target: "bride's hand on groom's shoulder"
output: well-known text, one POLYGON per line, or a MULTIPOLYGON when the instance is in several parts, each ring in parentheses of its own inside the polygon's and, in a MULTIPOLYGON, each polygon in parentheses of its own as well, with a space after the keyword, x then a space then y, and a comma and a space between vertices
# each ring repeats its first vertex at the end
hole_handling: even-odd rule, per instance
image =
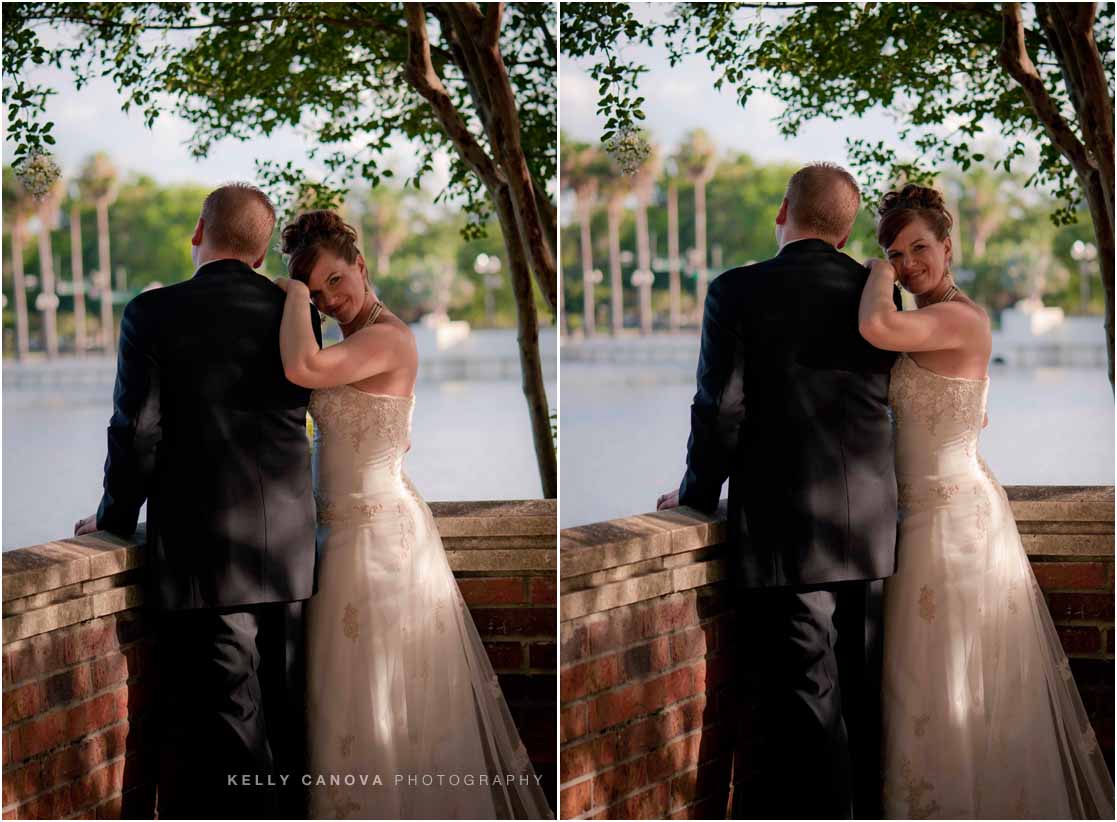
POLYGON ((300 281, 285 277, 277 277, 272 281, 276 286, 286 293, 288 293, 292 288, 296 289, 300 287, 305 288, 305 284, 300 281))
POLYGON ((679 493, 678 488, 664 494, 660 495, 657 501, 657 511, 679 507, 679 493))

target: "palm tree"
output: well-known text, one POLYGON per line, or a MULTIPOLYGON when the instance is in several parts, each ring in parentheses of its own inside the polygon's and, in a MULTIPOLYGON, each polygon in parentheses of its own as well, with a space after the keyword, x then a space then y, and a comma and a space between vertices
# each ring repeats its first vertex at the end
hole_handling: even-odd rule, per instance
POLYGON ((96 208, 98 237, 98 269, 95 278, 101 303, 101 345, 107 353, 113 348, 115 336, 113 315, 108 208, 117 196, 118 171, 108 155, 102 151, 90 156, 83 167, 78 183, 84 199, 93 202, 96 208))
POLYGON ((592 235, 591 222, 603 175, 607 172, 608 165, 603 153, 596 147, 582 142, 570 141, 562 146, 563 183, 574 191, 576 205, 575 209, 580 225, 580 254, 583 279, 583 308, 584 318, 583 329, 586 337, 594 336, 596 332, 594 294, 596 274, 593 264, 592 235))
POLYGON ((72 273, 75 323, 75 351, 79 356, 85 353, 87 342, 83 255, 80 214, 81 208, 80 187, 73 183, 70 188, 71 269, 72 273))
POLYGON ((716 147, 707 132, 701 129, 696 129, 687 134, 677 152, 676 159, 680 170, 695 186, 695 254, 697 273, 696 296, 700 322, 706 293, 708 270, 706 227, 706 185, 712 177, 716 166, 716 147))
POLYGON ((655 183, 661 168, 661 160, 658 147, 649 142, 649 154, 634 175, 633 190, 636 200, 637 274, 634 278, 639 290, 640 300, 639 310, 641 334, 650 334, 652 330, 652 319, 651 296, 653 277, 647 209, 655 190, 655 183))
POLYGON ((669 328, 673 332, 678 330, 681 322, 681 279, 679 247, 678 200, 678 166, 674 158, 670 158, 667 163, 666 174, 667 188, 668 256, 669 280, 669 328))
POLYGON ((46 348, 48 359, 58 356, 59 346, 57 327, 57 317, 58 299, 56 292, 51 236, 51 232, 58 227, 60 206, 65 193, 65 186, 62 180, 58 179, 49 191, 38 202, 39 231, 38 244, 41 285, 41 292, 36 300, 36 306, 42 313, 46 348))
POLYGON ((613 168, 611 175, 606 179, 603 193, 606 201, 610 279, 611 309, 611 331, 614 336, 619 336, 622 332, 624 323, 623 302, 623 282, 620 258, 620 224, 623 214, 624 202, 630 192, 631 178, 621 173, 619 169, 613 168))
POLYGON ((5 227, 11 234, 11 243, 14 297, 16 318, 16 353, 18 359, 25 359, 29 352, 29 325, 26 286, 23 265, 23 252, 27 229, 27 221, 35 212, 35 200, 19 181, 11 167, 4 167, 3 172, 3 214, 5 227))

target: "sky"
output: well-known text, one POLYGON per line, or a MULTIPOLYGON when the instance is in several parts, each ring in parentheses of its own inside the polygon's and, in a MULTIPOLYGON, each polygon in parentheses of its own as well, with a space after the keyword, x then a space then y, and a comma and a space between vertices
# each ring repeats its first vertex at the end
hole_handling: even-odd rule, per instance
MULTIPOLYGON (((54 122, 54 155, 65 175, 76 175, 87 157, 100 150, 108 153, 125 176, 130 171, 150 176, 161 184, 190 183, 215 185, 232 180, 253 180, 256 159, 291 162, 313 174, 324 176, 324 167, 306 157, 311 141, 293 128, 283 128, 270 136, 244 141, 226 139, 213 145, 207 158, 194 159, 186 148, 193 126, 171 112, 161 115, 150 130, 145 126, 140 111, 122 112, 123 99, 109 78, 96 77, 80 91, 76 91, 70 72, 41 66, 28 75, 35 82, 43 82, 58 92, 48 99, 46 118, 54 122)), ((416 167, 415 153, 406 139, 397 139, 384 164, 395 169, 397 179, 405 179, 416 167)), ((444 152, 436 160, 434 171, 422 183, 436 194, 449 179, 449 157, 444 152)), ((15 147, 5 139, 3 150, 4 162, 10 162, 15 147)), ((2 113, 6 134, 8 117, 6 107, 2 113)))
MULTIPOLYGON (((914 147, 896 138, 894 117, 881 106, 871 110, 862 117, 836 121, 820 118, 807 122, 796 137, 788 139, 778 133, 774 119, 783 111, 783 103, 764 91, 755 93, 744 108, 738 105, 734 89, 727 87, 720 91, 713 89, 714 76, 704 56, 690 57, 673 67, 668 65, 666 49, 639 45, 626 47, 619 53, 622 58, 641 62, 650 69, 641 77, 639 94, 645 97, 646 126, 655 140, 670 153, 681 141, 686 132, 700 127, 708 132, 721 152, 744 152, 762 163, 827 161, 850 166, 845 146, 847 138, 864 138, 874 142, 882 140, 914 158, 914 147)), ((560 63, 560 126, 567 135, 583 141, 599 142, 605 121, 596 114, 597 86, 587 73, 594 60, 561 58, 560 63)), ((671 4, 635 4, 639 19, 664 19, 671 4)), ((996 132, 981 136, 977 143, 1002 140, 996 132)), ((953 124, 945 123, 942 128, 945 133, 953 124)))

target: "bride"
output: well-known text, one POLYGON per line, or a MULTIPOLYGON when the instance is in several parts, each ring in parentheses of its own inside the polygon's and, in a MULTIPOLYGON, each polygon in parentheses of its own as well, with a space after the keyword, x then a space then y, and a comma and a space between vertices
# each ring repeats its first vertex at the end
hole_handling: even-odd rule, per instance
POLYGON ((883 694, 885 813, 891 818, 1114 818, 1114 787, 1019 536, 1006 495, 976 451, 989 387, 987 368, 991 351, 990 323, 983 310, 956 287, 950 273, 952 219, 939 192, 910 184, 886 195, 879 209, 878 239, 888 261, 873 260, 860 305, 860 332, 877 348, 903 352, 892 371, 890 398, 896 429, 896 462, 901 514, 897 573, 885 582, 883 694), (916 296, 917 311, 897 312, 891 298, 896 281, 916 296))
POLYGON ((318 514, 319 579, 307 616, 308 744, 311 818, 547 818, 550 811, 471 618, 452 575, 431 513, 401 469, 409 438, 418 360, 414 339, 407 325, 380 304, 368 285, 365 264, 355 245, 356 233, 334 212, 313 210, 284 228, 281 239, 291 278, 277 283, 287 292, 279 343, 287 379, 314 390, 309 407, 316 426, 314 476, 318 514), (307 299, 340 324, 344 340, 319 350, 305 306, 307 299))

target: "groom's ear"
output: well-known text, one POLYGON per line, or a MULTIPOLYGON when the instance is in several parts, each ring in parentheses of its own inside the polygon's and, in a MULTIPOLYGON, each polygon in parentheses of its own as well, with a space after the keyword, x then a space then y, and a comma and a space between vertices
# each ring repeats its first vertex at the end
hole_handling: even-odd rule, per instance
POLYGON ((788 202, 786 196, 782 201, 780 208, 776 216, 775 221, 776 225, 785 225, 787 221, 788 211, 788 202))
POLYGON ((254 269, 258 269, 262 265, 267 253, 265 250, 258 259, 253 262, 251 266, 254 269))
POLYGON ((836 249, 842 249, 847 243, 849 239, 850 234, 848 232, 836 245, 836 249))
POLYGON ((194 246, 199 246, 202 244, 204 231, 204 218, 199 217, 191 239, 191 244, 194 246))

